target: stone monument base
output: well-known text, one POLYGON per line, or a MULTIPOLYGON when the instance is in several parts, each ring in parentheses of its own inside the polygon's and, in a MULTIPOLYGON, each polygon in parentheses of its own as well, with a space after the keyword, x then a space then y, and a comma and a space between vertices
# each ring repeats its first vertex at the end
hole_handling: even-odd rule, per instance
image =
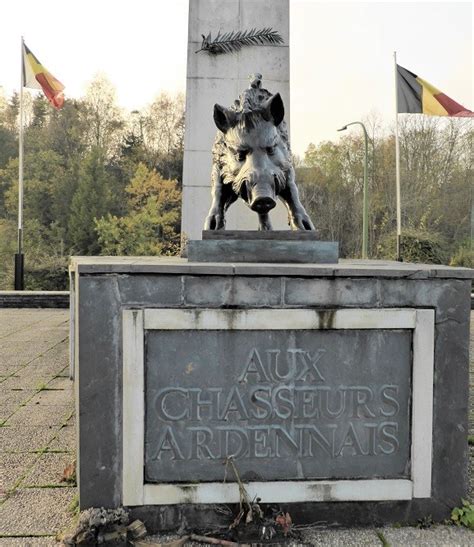
POLYGON ((190 261, 197 262, 221 262, 274 263, 297 263, 308 264, 337 263, 339 258, 339 249, 338 242, 332 242, 318 241, 316 231, 241 231, 211 230, 202 232, 202 240, 190 240, 187 245, 187 256, 190 261))
POLYGON ((323 521, 330 525, 380 525, 390 523, 413 523, 430 515, 436 522, 448 517, 452 507, 460 505, 467 489, 468 348, 472 270, 391 262, 341 260, 339 264, 287 264, 201 263, 176 259, 145 258, 77 257, 72 260, 72 339, 78 426, 78 483, 80 508, 128 506, 150 531, 177 529, 184 521, 188 529, 230 524, 233 519, 218 509, 221 503, 238 511, 239 487, 227 464, 231 457, 250 498, 289 512, 297 525, 323 521))

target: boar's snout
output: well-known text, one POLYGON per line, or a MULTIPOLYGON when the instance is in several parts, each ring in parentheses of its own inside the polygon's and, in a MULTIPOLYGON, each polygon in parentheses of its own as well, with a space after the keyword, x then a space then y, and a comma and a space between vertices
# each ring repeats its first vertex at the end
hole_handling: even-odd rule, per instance
POLYGON ((276 206, 275 189, 275 183, 274 176, 275 175, 258 171, 250 177, 250 180, 246 188, 250 187, 249 198, 248 202, 251 209, 259 214, 263 214, 267 213, 276 206))
POLYGON ((257 197, 251 202, 250 208, 254 211, 258 213, 267 213, 276 206, 276 202, 273 198, 266 196, 260 196, 262 197, 257 197))

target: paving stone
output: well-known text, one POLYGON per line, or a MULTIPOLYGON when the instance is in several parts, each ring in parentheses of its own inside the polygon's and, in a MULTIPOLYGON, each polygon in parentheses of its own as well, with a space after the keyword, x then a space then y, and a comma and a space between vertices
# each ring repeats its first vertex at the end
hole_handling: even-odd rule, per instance
POLYGON ((0 534, 26 535, 31 534, 49 534, 53 535, 71 525, 72 517, 67 510, 76 493, 76 488, 37 489, 18 489, 0 506, 0 534))
POLYGON ((41 455, 22 482, 21 487, 37 486, 37 487, 49 485, 68 486, 67 483, 61 482, 63 475, 64 469, 74 461, 74 455, 68 454, 45 453, 41 455))
POLYGON ((28 425, 21 424, 4 427, 0 427, 0 452, 32 452, 40 450, 46 447, 51 440, 56 436, 60 428, 52 426, 34 427, 28 425))
POLYGON ((28 374, 28 371, 23 371, 22 373, 6 379, 2 384, 2 389, 11 390, 29 390, 38 391, 41 387, 45 385, 56 376, 54 372, 39 374, 28 374))
POLYGON ((62 389, 68 391, 72 394, 73 397, 74 393, 74 382, 69 379, 69 375, 68 373, 66 377, 62 376, 57 377, 51 381, 47 386, 53 389, 62 389))
POLYGON ((76 426, 76 417, 74 413, 68 420, 67 422, 67 426, 71 426, 75 428, 76 426))
MULTIPOLYGON (((40 338, 45 340, 49 334, 54 333, 64 333, 68 334, 68 322, 61 319, 58 321, 50 318, 39 322, 37 324, 20 329, 20 332, 30 332, 34 339, 40 338)), ((8 338, 12 340, 16 340, 18 336, 18 331, 10 334, 8 338)))
POLYGON ((17 408, 17 406, 11 405, 0 405, 0 423, 5 422, 14 412, 17 408))
POLYGON ((474 535, 472 531, 464 527, 459 526, 434 526, 428 529, 421 529, 413 527, 391 528, 385 528, 381 529, 382 533, 389 544, 393 547, 402 547, 411 546, 424 547, 451 546, 466 547, 474 545, 474 535))
POLYGON ((7 406, 11 405, 17 407, 26 401, 30 399, 36 392, 36 390, 18 389, 13 390, 8 388, 8 387, 5 383, 0 389, 0 405, 4 405, 7 406))
POLYGON ((0 363, 13 366, 17 366, 19 367, 30 362, 53 346, 55 344, 49 343, 44 343, 38 342, 31 346, 21 342, 9 343, 1 340, 0 349, 0 363))
POLYGON ((36 459, 38 459, 38 455, 25 453, 15 454, 0 453, 0 497, 13 487, 24 474, 26 474, 33 465, 36 459))
POLYGON ((36 389, 10 389, 4 384, 0 384, 0 405, 5 406, 9 406, 18 407, 30 399, 36 393, 36 389))
POLYGON ((76 428, 73 426, 67 426, 60 429, 57 437, 49 444, 48 449, 51 450, 55 450, 68 451, 75 454, 76 448, 76 428))
POLYGON ((12 364, 5 362, 0 362, 0 376, 4 376, 6 377, 11 375, 15 373, 20 367, 20 366, 16 364, 12 364))
POLYGON ((17 546, 26 547, 58 547, 58 542, 56 541, 55 536, 51 536, 47 537, 37 537, 39 538, 31 537, 8 537, 0 538, 0 547, 13 547, 17 546))
POLYGON ((35 344, 39 342, 51 347, 68 339, 68 334, 67 330, 61 329, 42 329, 39 325, 33 330, 23 331, 17 332, 9 336, 8 337, 8 341, 19 343, 24 343, 26 342, 35 344))
POLYGON ((31 426, 62 426, 68 417, 71 411, 71 406, 52 406, 28 405, 24 407, 22 407, 6 422, 10 425, 14 425, 27 424, 31 426))
POLYGON ((71 406, 73 403, 72 390, 55 390, 49 388, 50 384, 48 384, 48 389, 38 392, 31 400, 28 404, 39 404, 45 406, 71 406))

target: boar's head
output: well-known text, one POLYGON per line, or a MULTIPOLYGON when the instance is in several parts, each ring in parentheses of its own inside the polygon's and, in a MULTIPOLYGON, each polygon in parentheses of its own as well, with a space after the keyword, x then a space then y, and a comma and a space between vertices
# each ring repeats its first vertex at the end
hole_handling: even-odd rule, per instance
POLYGON ((233 191, 244 200, 250 208, 258 213, 266 213, 275 207, 277 198, 285 184, 290 162, 289 152, 279 127, 284 117, 284 107, 279 92, 265 100, 258 109, 235 111, 216 104, 214 108, 214 121, 223 136, 220 156, 219 160, 223 183, 232 185, 233 191))

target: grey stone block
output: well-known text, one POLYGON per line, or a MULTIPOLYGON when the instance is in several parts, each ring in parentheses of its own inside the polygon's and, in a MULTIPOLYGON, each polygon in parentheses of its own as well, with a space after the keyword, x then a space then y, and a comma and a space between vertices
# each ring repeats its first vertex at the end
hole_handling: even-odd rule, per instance
MULTIPOLYGON (((416 264, 402 263, 391 261, 341 259, 338 265, 331 268, 324 265, 312 264, 275 264, 265 275, 297 275, 307 277, 353 277, 404 278, 409 279, 414 276, 420 279, 442 278, 447 279, 474 279, 474 269, 445 267, 437 265, 416 264)), ((220 262, 209 263, 189 262, 185 259, 162 257, 71 257, 72 266, 79 275, 93 274, 92 275, 117 273, 126 274, 152 274, 233 275, 238 267, 242 275, 252 275, 253 270, 257 276, 262 265, 245 264, 245 263, 233 265, 220 262)))
POLYGON ((158 278, 150 275, 144 275, 140 277, 140 284, 133 276, 127 275, 119 275, 117 278, 118 289, 121 295, 122 300, 131 306, 135 305, 140 306, 146 305, 151 306, 175 306, 182 304, 182 277, 179 275, 163 275, 158 278))
POLYGON ((202 240, 220 240, 224 239, 243 240, 272 240, 295 241, 316 241, 319 239, 316 231, 290 230, 271 230, 267 231, 259 230, 204 230, 202 233, 202 240))
POLYGON ((145 438, 145 482, 222 482, 227 474, 222 462, 232 453, 242 481, 368 478, 409 478, 410 431, 411 333, 404 331, 367 330, 271 331, 262 329, 254 331, 150 331, 147 335, 145 367, 145 401, 146 415, 145 438), (386 442, 391 434, 392 444, 386 442))
POLYGON ((184 303, 187 305, 202 305, 207 307, 224 306, 232 305, 233 295, 233 277, 220 277, 216 276, 208 277, 202 277, 186 276, 184 279, 184 303))
POLYGON ((260 277, 256 278, 224 277, 213 276, 206 277, 184 276, 184 303, 187 305, 211 307, 222 306, 247 306, 266 307, 279 305, 281 301, 281 282, 279 278, 260 277))
POLYGON ((334 242, 308 241, 262 240, 245 240, 217 239, 215 240, 192 240, 188 242, 187 253, 189 261, 202 262, 213 262, 218 261, 225 262, 294 263, 314 264, 321 263, 337 263, 339 255, 338 243, 334 242))
POLYGON ((122 436, 121 432, 122 416, 121 404, 122 396, 121 340, 122 336, 121 298, 116 276, 86 276, 79 279, 79 293, 80 297, 78 313, 79 326, 79 368, 77 381, 76 404, 77 413, 80 417, 78 425, 79 436, 81 440, 77 466, 79 481, 79 493, 81 507, 98 506, 115 506, 120 504, 121 496, 121 464, 122 436))
POLYGON ((232 304, 240 306, 253 306, 258 307, 275 306, 280 305, 282 300, 281 295, 281 288, 282 284, 280 278, 260 277, 234 277, 234 283, 233 300, 232 304))
POLYGON ((338 305, 350 307, 352 306, 373 307, 377 306, 379 299, 379 281, 373 278, 367 279, 323 279, 285 278, 285 305, 309 306, 312 305, 319 306, 338 305))

